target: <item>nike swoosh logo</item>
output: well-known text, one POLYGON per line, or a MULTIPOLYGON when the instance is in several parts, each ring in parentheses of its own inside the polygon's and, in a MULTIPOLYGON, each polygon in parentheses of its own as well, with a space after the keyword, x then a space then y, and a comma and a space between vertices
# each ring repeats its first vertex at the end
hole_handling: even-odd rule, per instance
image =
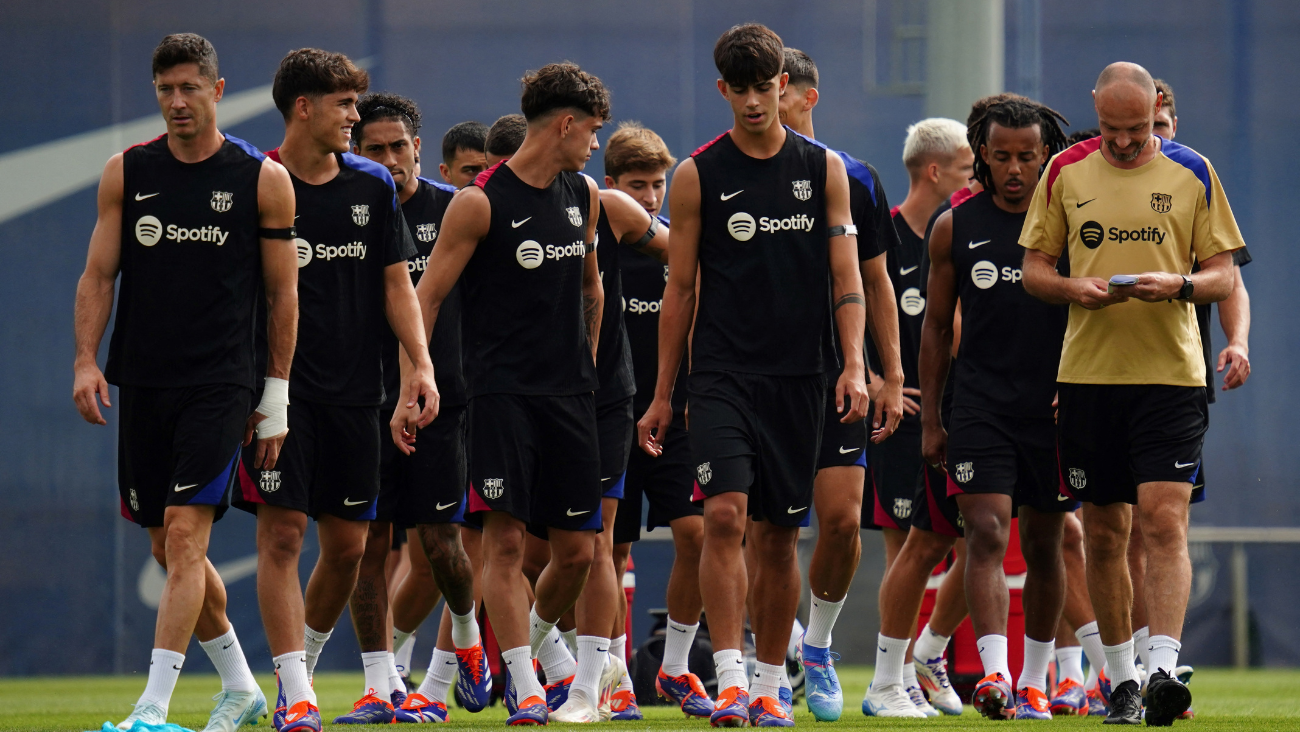
POLYGON ((678 631, 679 632, 684 632, 682 633, 688 632, 684 629, 680 628, 673 628, 673 629, 678 631))
POLYGON ((1069 497, 1063 494, 1058 494, 1057 499, 1059 502, 1063 502, 1069 500, 1069 497))
POLYGON ((531 216, 523 220, 517 222, 513 220, 511 221, 512 228, 517 228, 525 223, 532 218, 531 216))
POLYGON ((744 189, 730 194, 720 194, 721 201, 727 201, 743 192, 744 189))
POLYGON ((225 650, 230 648, 233 644, 233 642, 231 643, 226 645, 222 647, 222 650, 225 650))
POLYGON ((971 242, 968 244, 968 248, 973 249, 983 245, 990 242, 992 240, 985 240, 978 242, 971 242))
POLYGON ((174 492, 182 492, 189 489, 197 486, 199 484, 192 484, 184 486, 180 486, 179 484, 174 487, 174 492))
POLYGON ((155 193, 144 195, 137 193, 135 196, 135 201, 140 201, 156 196, 161 194, 159 193, 155 193))
POLYGON ((1176 461, 1173 466, 1177 469, 1181 469, 1191 467, 1196 464, 1195 462, 1187 463, 1180 463, 1176 461))
POLYGON ((181 670, 181 667, 177 665, 173 665, 173 668, 178 671, 181 670))
POLYGON ((794 514, 802 511, 807 509, 807 507, 795 508, 791 507, 787 509, 787 514, 794 514))
POLYGON ((1081 208, 1091 202, 1097 200, 1096 198, 1079 203, 1076 203, 1076 208, 1081 208))
POLYGON ((917 269, 918 269, 919 265, 915 266, 908 268, 899 268, 900 275, 905 275, 909 274, 917 269))
POLYGON ((608 477, 606 478, 601 478, 601 482, 606 482, 610 481, 614 479, 614 477, 608 477))
POLYGON ((369 500, 352 501, 352 500, 345 498, 343 502, 343 506, 352 506, 361 505, 369 502, 369 500))
POLYGON ((445 505, 437 502, 436 507, 436 511, 441 511, 451 507, 457 505, 457 502, 452 502, 445 505))
POLYGON ((847 449, 842 446, 838 449, 840 454, 849 454, 857 451, 862 448, 851 448, 847 449))
POLYGON ((587 510, 575 512, 571 509, 568 509, 566 512, 567 516, 574 517, 589 513, 592 511, 587 510))
POLYGON ((887 649, 878 646, 878 650, 883 653, 887 653, 887 649))

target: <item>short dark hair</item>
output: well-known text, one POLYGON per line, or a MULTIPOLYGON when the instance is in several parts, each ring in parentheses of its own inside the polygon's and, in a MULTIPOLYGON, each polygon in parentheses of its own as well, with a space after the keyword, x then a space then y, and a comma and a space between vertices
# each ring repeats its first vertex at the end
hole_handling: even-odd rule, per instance
POLYGON ((498 157, 508 157, 513 155, 522 144, 527 132, 527 122, 521 114, 512 114, 500 117, 496 120, 487 133, 484 145, 484 153, 498 157))
POLYGON ((272 93, 274 102, 284 118, 288 119, 298 97, 317 97, 342 91, 352 91, 363 95, 369 87, 369 77, 366 71, 357 67, 346 55, 313 48, 302 48, 290 52, 281 60, 274 79, 272 93))
POLYGON ((604 158, 605 174, 616 180, 623 174, 634 171, 653 173, 667 170, 675 165, 676 161, 659 135, 635 121, 626 121, 619 124, 618 128, 607 142, 604 158))
POLYGON ((377 92, 363 95, 357 103, 357 110, 360 120, 352 127, 352 141, 359 146, 364 138, 364 130, 369 123, 377 121, 390 120, 400 121, 412 139, 416 137, 421 125, 421 116, 417 105, 413 100, 396 94, 385 92, 377 92))
POLYGON ((197 64, 200 74, 215 84, 219 75, 218 59, 214 47, 206 38, 192 33, 179 33, 165 36, 152 52, 152 74, 155 78, 161 73, 181 64, 190 63, 197 64))
POLYGON ((443 162, 450 166, 458 152, 462 149, 467 149, 483 153, 485 149, 489 128, 479 121, 465 121, 450 128, 444 135, 441 142, 443 162))
POLYGON ((1163 107, 1167 107, 1170 113, 1171 118, 1176 117, 1175 93, 1168 81, 1156 78, 1154 82, 1156 90, 1163 95, 1163 107))
POLYGON ((754 23, 733 26, 721 35, 715 45, 713 55, 715 64, 725 83, 735 87, 745 87, 774 78, 781 73, 784 61, 784 46, 780 37, 766 26, 754 23))
POLYGON ((984 162, 979 152, 981 146, 986 145, 992 124, 1011 129, 1019 129, 1039 125, 1040 140, 1048 149, 1049 159, 1067 147, 1066 137, 1061 128, 1062 124, 1069 127, 1069 122, 1058 112, 1045 105, 1017 95, 988 105, 981 116, 968 127, 968 139, 972 150, 975 154, 973 168, 974 176, 989 192, 994 190, 990 166, 984 162))
POLYGON ((1100 129, 1095 127, 1078 130, 1069 134, 1066 138, 1066 146, 1069 147, 1080 142, 1100 136, 1100 129))
POLYGON ((548 64, 540 69, 526 73, 521 82, 522 87, 521 110, 525 119, 531 122, 553 111, 563 109, 575 109, 604 120, 610 119, 610 94, 599 78, 582 70, 577 64, 567 62, 548 64))
POLYGON ((795 48, 785 47, 783 55, 784 66, 782 70, 789 75, 788 84, 797 85, 803 88, 818 88, 819 76, 816 64, 807 53, 795 48))

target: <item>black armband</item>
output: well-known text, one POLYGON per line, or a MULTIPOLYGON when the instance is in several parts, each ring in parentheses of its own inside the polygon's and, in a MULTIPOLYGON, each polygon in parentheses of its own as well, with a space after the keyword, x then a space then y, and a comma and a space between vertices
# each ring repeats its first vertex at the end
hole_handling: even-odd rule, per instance
POLYGON ((836 226, 828 228, 828 238, 832 238, 849 235, 855 236, 859 233, 856 225, 850 224, 848 225, 836 226))
POLYGON ((297 238, 295 226, 284 228, 273 228, 259 227, 258 231, 259 237, 269 239, 279 239, 292 240, 297 238))
POLYGON ((645 248, 655 236, 659 225, 659 221, 657 217, 651 215, 651 223, 647 231, 637 240, 629 246, 632 248, 639 251, 645 248))

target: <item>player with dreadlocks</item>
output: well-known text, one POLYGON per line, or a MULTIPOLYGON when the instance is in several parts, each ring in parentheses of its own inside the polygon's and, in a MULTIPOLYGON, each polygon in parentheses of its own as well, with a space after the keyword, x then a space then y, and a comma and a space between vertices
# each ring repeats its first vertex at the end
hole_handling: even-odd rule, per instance
POLYGON ((949 370, 954 314, 960 298, 963 330, 956 364, 949 432, 943 428, 939 399, 922 401, 923 456, 930 465, 947 469, 948 494, 955 497, 964 521, 967 550, 965 577, 967 598, 986 677, 978 684, 972 702, 988 718, 1050 719, 1046 677, 1064 597, 1065 577, 1061 554, 1063 518, 1078 504, 1061 493, 1052 419, 1056 372, 1066 326, 1066 309, 1031 298, 1022 287, 1020 231, 1043 165, 1066 145, 1061 123, 1069 124, 1056 111, 1028 99, 1012 98, 994 102, 969 126, 968 137, 975 154, 974 174, 983 189, 937 219, 929 244, 928 308, 921 339, 920 372, 922 393, 941 393, 949 370), (1014 512, 1018 512, 1022 552, 1026 560, 1024 664, 1013 698, 1007 648, 1008 591, 1002 565, 1014 512))

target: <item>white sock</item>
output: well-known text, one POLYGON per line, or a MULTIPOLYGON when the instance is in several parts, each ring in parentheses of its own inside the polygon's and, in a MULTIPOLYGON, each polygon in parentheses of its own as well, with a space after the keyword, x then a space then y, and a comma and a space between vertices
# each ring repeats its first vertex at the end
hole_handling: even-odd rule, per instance
POLYGON ((1025 636, 1022 672, 1016 683, 1016 690, 1027 688, 1033 688, 1046 693, 1046 682, 1048 666, 1054 656, 1055 639, 1044 642, 1025 636))
POLYGON ((716 673, 718 681, 717 686, 719 695, 723 690, 733 687, 738 687, 742 690, 748 690, 748 686, 743 658, 740 650, 728 649, 713 653, 716 673))
POLYGON ((462 616, 448 610, 452 621, 451 630, 453 645, 458 649, 463 650, 472 648, 480 642, 480 629, 472 608, 470 613, 462 616))
POLYGON ((1090 664, 1089 681, 1085 684, 1085 688, 1092 688, 1093 683, 1097 681, 1098 676, 1106 667, 1107 659, 1100 636, 1097 622, 1093 621, 1075 630, 1075 636, 1079 641, 1090 664))
POLYGON ((844 603, 844 597, 840 601, 834 602, 819 598, 814 593, 811 598, 811 607, 807 629, 804 635, 803 642, 808 645, 819 648, 829 648, 832 641, 832 631, 844 603))
POLYGON ((559 632, 552 628, 538 652, 537 659, 542 664, 548 684, 555 684, 575 674, 577 669, 577 663, 562 638, 559 632))
POLYGON ((152 650, 147 685, 139 700, 139 705, 155 704, 166 712, 185 659, 184 654, 156 648, 152 650))
POLYGON ((563 639, 569 650, 572 657, 576 658, 578 646, 577 645, 577 630, 576 628, 564 631, 560 631, 560 635, 563 639))
POLYGON ((600 699, 599 682, 609 658, 610 640, 602 637, 581 635, 577 638, 579 651, 576 675, 570 689, 570 698, 576 693, 582 693, 593 707, 597 705, 600 699))
POLYGON ((903 684, 904 689, 920 688, 916 673, 915 664, 905 662, 902 670, 903 684))
POLYGON ((400 675, 408 678, 412 670, 411 661, 416 639, 413 631, 409 633, 395 629, 393 637, 392 647, 395 658, 395 664, 400 675))
POLYGON ((1058 666, 1058 675, 1063 679, 1068 679, 1082 685, 1085 677, 1083 673, 1081 661, 1083 653, 1081 646, 1056 647, 1055 655, 1058 666))
POLYGON ((361 657, 364 669, 364 682, 365 686, 364 695, 372 695, 385 700, 388 696, 389 676, 388 669, 389 663, 388 659, 389 655, 387 651, 361 652, 361 657))
POLYGON ((977 646, 982 663, 985 675, 990 675, 1000 672, 1009 684, 1012 680, 1008 663, 1007 638, 1003 635, 991 634, 977 639, 977 646))
POLYGON ((286 707, 290 708, 303 701, 307 701, 314 705, 318 702, 310 683, 306 667, 304 650, 284 654, 273 659, 280 683, 283 688, 286 698, 286 707))
POLYGON ((788 691, 792 692, 792 686, 788 674, 784 665, 781 666, 782 671, 780 683, 780 687, 788 691))
POLYGON ((1134 659, 1133 641, 1130 639, 1122 643, 1114 646, 1103 646, 1112 688, 1116 688, 1122 683, 1130 680, 1138 682, 1134 659))
POLYGON ((1161 635, 1151 637, 1149 641, 1149 652, 1150 664, 1147 668, 1149 673, 1154 673, 1157 669, 1164 670, 1171 678, 1178 663, 1178 656, 1182 646, 1179 641, 1169 636, 1161 635))
POLYGON ((458 666, 455 654, 451 652, 435 649, 432 656, 426 675, 417 692, 431 701, 436 702, 446 703, 448 690, 457 677, 458 666))
POLYGON ((320 632, 304 625, 304 635, 306 658, 306 669, 309 681, 313 673, 323 647, 332 635, 332 630, 320 632))
POLYGON ((883 634, 878 634, 877 649, 874 676, 869 688, 878 690, 893 685, 901 686, 903 681, 903 674, 907 649, 910 642, 909 638, 896 639, 888 637, 883 634))
POLYGON ((927 623, 915 641, 913 647, 914 658, 922 662, 933 662, 943 657, 950 641, 949 637, 940 635, 932 630, 931 626, 927 623))
POLYGON ((545 702, 545 693, 533 672, 531 650, 526 645, 501 652, 503 659, 510 671, 516 694, 516 704, 521 703, 534 696, 545 702))
POLYGON ((535 658, 540 647, 543 641, 554 627, 556 623, 543 620, 537 613, 534 605, 530 610, 529 620, 530 638, 530 647, 532 655, 535 658))
POLYGON ((199 642, 221 677, 223 691, 254 691, 258 688, 242 650, 233 626, 226 633, 208 642, 199 642))
POLYGON ((663 673, 670 677, 682 676, 689 672, 688 664, 689 654, 699 627, 699 623, 688 625, 680 623, 669 617, 666 631, 662 667, 663 673))
POLYGON ((619 685, 618 690, 633 690, 633 685, 629 674, 627 671, 627 664, 628 660, 626 656, 627 635, 626 633, 618 637, 610 639, 609 654, 611 658, 616 658, 625 663, 625 668, 619 685))
POLYGON ((779 691, 781 687, 781 679, 783 675, 783 666, 774 665, 757 662, 750 690, 751 702, 761 697, 767 697, 779 702, 779 691))
POLYGON ((1134 651, 1137 658, 1147 670, 1148 674, 1154 670, 1150 667, 1148 655, 1150 635, 1149 637, 1149 626, 1138 629, 1133 633, 1134 651))
POLYGON ((389 699, 392 693, 399 690, 405 692, 406 688, 396 664, 395 653, 387 652, 388 670, 389 699))

